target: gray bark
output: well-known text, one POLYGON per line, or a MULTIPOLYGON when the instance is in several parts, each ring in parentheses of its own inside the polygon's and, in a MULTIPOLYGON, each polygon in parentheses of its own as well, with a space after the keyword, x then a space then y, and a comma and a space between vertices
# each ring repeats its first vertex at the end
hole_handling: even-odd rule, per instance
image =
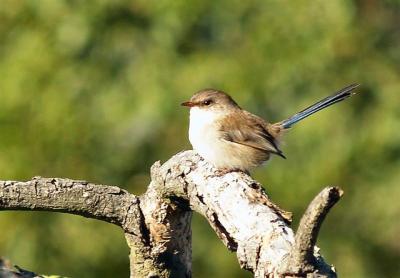
POLYGON ((315 245, 319 229, 326 214, 342 194, 341 190, 335 187, 326 188, 313 200, 301 221, 296 236, 290 227, 291 214, 281 209, 271 201, 261 185, 243 172, 234 172, 223 175, 203 160, 194 151, 186 151, 178 154, 162 165, 158 161, 153 165, 151 171, 151 182, 146 192, 139 197, 115 186, 98 185, 83 181, 55 178, 46 178, 36 177, 27 182, 9 181, 0 181, 0 210, 43 210, 70 213, 105 221, 120 226, 123 230, 130 249, 130 259, 131 277, 191 277, 191 221, 192 211, 196 211, 206 218, 216 233, 229 250, 236 252, 240 266, 254 273, 254 277, 336 277, 333 268, 326 264, 319 254, 315 245))

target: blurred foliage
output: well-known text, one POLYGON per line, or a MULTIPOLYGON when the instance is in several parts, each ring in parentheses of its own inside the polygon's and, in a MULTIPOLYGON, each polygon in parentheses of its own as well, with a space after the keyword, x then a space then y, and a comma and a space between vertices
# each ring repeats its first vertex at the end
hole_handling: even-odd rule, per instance
MULTIPOLYGON (((400 186, 400 135, 398 131, 400 120, 400 28, 400 0, 281 1, 275 0, 227 1, 150 1, 2 0, 0 8, 0 179, 26 180, 36 175, 66 177, 122 186, 136 194, 143 193, 149 180, 148 169, 154 161, 167 159, 178 151, 190 148, 187 137, 188 112, 178 106, 200 88, 213 87, 227 91, 245 108, 272 121, 281 120, 316 100, 352 82, 362 83, 360 94, 301 123, 288 133, 283 148, 288 160, 276 158, 254 172, 254 177, 264 184, 274 200, 299 217, 312 197, 324 186, 334 184, 344 187, 345 196, 329 216, 322 229, 319 244, 328 261, 334 264, 342 277, 400 277, 400 221, 400 186)), ((40 212, 1 212, 0 253, 22 267, 40 273, 52 273, 73 277, 128 277, 128 252, 122 232, 115 226, 74 216, 40 212)), ((234 254, 228 252, 202 218, 195 216, 194 221, 194 277, 251 277, 246 271, 240 270, 234 254)))

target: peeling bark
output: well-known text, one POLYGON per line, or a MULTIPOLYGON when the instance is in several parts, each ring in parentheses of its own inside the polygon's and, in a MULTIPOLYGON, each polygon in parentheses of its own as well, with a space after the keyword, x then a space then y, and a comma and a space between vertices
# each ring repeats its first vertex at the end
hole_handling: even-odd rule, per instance
POLYGON ((146 192, 138 197, 114 186, 98 185, 83 181, 55 178, 46 178, 36 177, 27 182, 7 181, 0 181, 0 210, 47 210, 75 214, 116 224, 122 228, 131 251, 130 256, 131 277, 191 277, 191 229, 190 224, 193 210, 206 218, 218 236, 229 250, 236 252, 240 266, 254 273, 254 277, 336 277, 335 273, 316 251, 315 244, 319 228, 326 214, 341 195, 339 188, 328 188, 315 198, 306 213, 295 236, 290 226, 291 214, 281 209, 271 201, 262 186, 245 173, 235 172, 222 175, 193 151, 187 151, 178 154, 162 165, 158 161, 153 165, 151 171, 151 182, 146 192))

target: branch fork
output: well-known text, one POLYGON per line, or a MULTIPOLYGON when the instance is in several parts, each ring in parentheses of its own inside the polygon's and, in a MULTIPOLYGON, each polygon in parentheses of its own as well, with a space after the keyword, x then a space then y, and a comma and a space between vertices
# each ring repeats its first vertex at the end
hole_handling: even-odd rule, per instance
POLYGON ((334 269, 325 262, 315 246, 319 230, 327 213, 343 194, 342 190, 336 187, 327 187, 313 199, 301 220, 296 235, 290 227, 291 213, 284 211, 271 201, 262 186, 245 173, 235 172, 220 176, 216 175, 216 170, 193 151, 186 151, 177 154, 165 163, 156 162, 151 169, 151 181, 146 192, 140 196, 136 196, 116 186, 101 185, 68 179, 36 177, 27 182, 9 181, 0 181, 0 210, 47 210, 75 214, 108 222, 120 226, 123 230, 128 244, 131 250, 130 255, 131 277, 191 277, 191 223, 192 211, 196 211, 206 218, 216 233, 228 249, 236 252, 240 266, 254 273, 254 277, 336 277, 334 269))

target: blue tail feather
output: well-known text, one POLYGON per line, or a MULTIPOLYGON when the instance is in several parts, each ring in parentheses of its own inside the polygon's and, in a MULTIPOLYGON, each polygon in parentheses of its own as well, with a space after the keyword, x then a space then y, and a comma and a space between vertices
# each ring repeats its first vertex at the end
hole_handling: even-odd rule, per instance
POLYGON ((281 126, 285 129, 289 128, 296 123, 309 116, 323 109, 328 107, 349 97, 354 94, 353 90, 359 86, 359 84, 352 84, 340 90, 334 94, 323 99, 314 104, 299 112, 287 119, 281 122, 281 126))

